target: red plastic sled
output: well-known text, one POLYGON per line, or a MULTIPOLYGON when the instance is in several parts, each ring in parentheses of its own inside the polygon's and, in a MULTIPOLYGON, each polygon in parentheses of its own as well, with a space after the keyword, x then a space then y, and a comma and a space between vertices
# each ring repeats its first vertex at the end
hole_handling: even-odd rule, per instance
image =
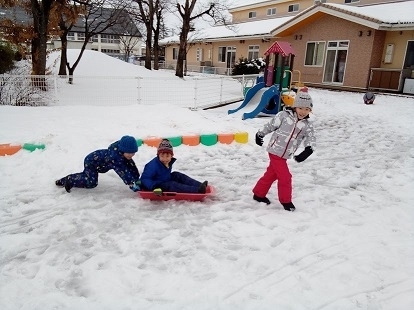
POLYGON ((203 201, 207 196, 211 196, 214 195, 215 191, 214 187, 208 184, 207 188, 206 193, 202 194, 203 193, 185 193, 169 192, 165 192, 160 196, 159 196, 155 194, 151 191, 140 191, 138 192, 141 198, 145 199, 156 200, 163 200, 163 201, 175 199, 173 200, 203 201))

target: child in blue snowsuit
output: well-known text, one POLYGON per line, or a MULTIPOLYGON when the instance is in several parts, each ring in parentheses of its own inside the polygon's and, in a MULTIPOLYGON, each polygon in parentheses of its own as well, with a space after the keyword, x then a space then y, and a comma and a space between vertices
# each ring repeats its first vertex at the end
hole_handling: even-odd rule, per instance
POLYGON ((106 149, 97 150, 87 155, 84 160, 84 171, 80 173, 71 174, 54 182, 58 186, 65 187, 66 191, 70 192, 72 187, 85 188, 95 188, 98 184, 98 173, 105 173, 112 169, 116 172, 123 181, 127 185, 134 191, 140 190, 139 172, 132 158, 138 150, 137 142, 134 137, 128 136, 123 136, 120 140, 113 143, 106 149))
POLYGON ((206 193, 208 183, 206 180, 202 183, 189 177, 189 176, 179 172, 172 172, 172 166, 176 160, 173 156, 173 147, 168 139, 163 139, 160 144, 157 150, 157 156, 145 165, 141 178, 141 182, 143 189, 154 191, 155 194, 162 195, 162 192, 174 192, 197 193, 206 193))

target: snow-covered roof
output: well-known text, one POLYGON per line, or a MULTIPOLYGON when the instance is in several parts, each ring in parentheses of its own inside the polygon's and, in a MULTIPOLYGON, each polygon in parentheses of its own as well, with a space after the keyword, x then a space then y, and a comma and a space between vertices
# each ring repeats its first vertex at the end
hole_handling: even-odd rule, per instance
MULTIPOLYGON (((234 24, 230 26, 217 26, 202 30, 189 37, 189 41, 220 41, 224 39, 241 39, 265 37, 271 37, 290 27, 299 21, 303 20, 317 12, 322 12, 333 15, 365 25, 374 29, 391 29, 397 27, 414 27, 414 0, 397 2, 364 6, 355 6, 327 3, 319 3, 293 16, 282 17, 256 21, 234 24)), ((179 42, 178 35, 161 40, 160 44, 176 43, 179 42)))
MULTIPOLYGON (((291 20, 294 16, 289 16, 287 17, 283 17, 263 20, 229 25, 230 26, 217 26, 205 29, 192 33, 189 37, 189 41, 213 41, 222 40, 227 38, 232 39, 242 39, 266 37, 271 37, 270 31, 291 20)), ((179 36, 173 36, 160 40, 160 44, 174 43, 179 42, 179 36)))
POLYGON ((301 12, 291 19, 271 32, 273 35, 277 35, 287 30, 296 24, 319 12, 325 13, 375 29, 382 30, 389 30, 414 29, 414 0, 409 0, 407 1, 380 4, 376 4, 367 6, 355 6, 327 3, 319 3, 301 12))
POLYGON ((265 4, 274 2, 276 1, 262 0, 231 0, 233 1, 228 1, 230 2, 229 6, 229 10, 232 10, 242 8, 246 6, 254 5, 256 6, 259 4, 265 4))
POLYGON ((376 4, 367 6, 363 6, 359 7, 357 6, 343 5, 341 4, 325 3, 321 5, 327 7, 331 7, 334 9, 356 14, 361 15, 361 17, 366 17, 377 20, 383 23, 395 24, 398 23, 414 23, 414 1, 410 0, 409 1, 389 3, 383 4, 376 4))

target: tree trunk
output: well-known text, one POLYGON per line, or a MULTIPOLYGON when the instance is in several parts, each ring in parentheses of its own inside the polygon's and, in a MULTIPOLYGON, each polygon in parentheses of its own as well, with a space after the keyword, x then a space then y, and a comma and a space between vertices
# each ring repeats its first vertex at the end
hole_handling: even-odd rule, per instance
POLYGON ((190 21, 186 22, 183 19, 183 24, 182 29, 180 35, 180 43, 177 62, 176 71, 175 75, 182 78, 184 75, 184 61, 186 60, 187 48, 187 37, 190 30, 190 21))
POLYGON ((59 27, 62 32, 60 36, 61 42, 61 55, 59 71, 58 75, 61 76, 66 76, 67 55, 67 35, 72 27, 73 24, 68 27, 66 25, 62 15, 61 14, 59 23, 59 27))
POLYGON ((88 36, 85 36, 85 38, 84 43, 83 43, 79 54, 78 57, 72 67, 71 68, 69 62, 67 62, 67 66, 69 73, 69 84, 72 84, 73 82, 73 74, 76 68, 80 61, 85 50, 87 44, 92 36, 93 35, 88 36))
POLYGON ((151 63, 151 56, 152 38, 152 32, 151 27, 147 27, 146 45, 146 49, 145 68, 149 70, 153 69, 152 68, 151 63))
POLYGON ((61 49, 61 55, 59 71, 58 75, 61 76, 66 76, 66 72, 67 56, 67 33, 64 34, 64 35, 60 37, 61 39, 62 46, 61 49))
POLYGON ((46 63, 47 35, 47 28, 49 20, 49 16, 53 0, 43 0, 40 5, 37 0, 31 0, 33 19, 34 38, 32 40, 32 49, 31 53, 32 57, 32 75, 45 75, 46 69, 46 63))
POLYGON ((154 34, 154 44, 153 48, 154 54, 154 70, 159 70, 159 50, 160 50, 158 42, 159 42, 159 31, 155 31, 154 34))

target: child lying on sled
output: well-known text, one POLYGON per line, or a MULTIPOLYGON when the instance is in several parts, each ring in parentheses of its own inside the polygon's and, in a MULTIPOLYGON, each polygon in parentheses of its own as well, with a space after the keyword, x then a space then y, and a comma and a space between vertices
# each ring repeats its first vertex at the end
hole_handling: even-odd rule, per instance
POLYGON ((156 194, 161 196, 163 192, 197 193, 206 193, 208 182, 206 181, 202 182, 202 183, 182 173, 176 171, 172 173, 172 166, 176 160, 173 156, 173 147, 168 139, 163 139, 160 144, 157 150, 157 157, 154 158, 146 164, 142 173, 141 178, 142 189, 152 191, 156 194))

